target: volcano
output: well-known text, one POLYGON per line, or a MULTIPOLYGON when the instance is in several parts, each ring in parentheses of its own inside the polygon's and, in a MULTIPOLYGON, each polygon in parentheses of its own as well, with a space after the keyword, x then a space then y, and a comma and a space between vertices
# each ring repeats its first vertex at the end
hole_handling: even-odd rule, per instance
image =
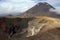
POLYGON ((49 9, 56 9, 48 3, 46 2, 41 3, 41 2, 37 4, 33 7, 25 12, 21 14, 20 15, 21 18, 26 18, 38 16, 46 16, 53 17, 57 17, 58 18, 59 17, 57 13, 49 11, 51 10, 49 9))

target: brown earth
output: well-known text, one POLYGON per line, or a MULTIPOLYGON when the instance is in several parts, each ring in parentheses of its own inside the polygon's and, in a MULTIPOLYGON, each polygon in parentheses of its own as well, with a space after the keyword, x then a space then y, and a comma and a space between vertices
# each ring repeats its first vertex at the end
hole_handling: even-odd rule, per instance
POLYGON ((38 17, 36 17, 34 19, 28 22, 28 30, 27 30, 27 33, 24 33, 22 35, 17 33, 17 35, 15 35, 11 38, 11 40, 15 40, 16 39, 16 40, 60 40, 60 19, 56 18, 47 17, 45 16, 43 17, 43 16, 38 16, 38 17), (35 27, 35 29, 33 30, 33 32, 38 31, 37 34, 34 33, 34 35, 30 34, 30 33, 32 33, 32 31, 31 30, 35 27), (42 26, 37 26, 40 25, 42 23, 47 25, 44 25, 43 27, 42 26), (39 27, 42 27, 39 32, 38 28, 39 29, 39 27), (27 34, 29 37, 26 37, 27 34), (34 26, 35 25, 35 26, 34 26), (34 27, 33 27, 34 26, 34 27), (36 26, 36 27, 35 27, 36 26))

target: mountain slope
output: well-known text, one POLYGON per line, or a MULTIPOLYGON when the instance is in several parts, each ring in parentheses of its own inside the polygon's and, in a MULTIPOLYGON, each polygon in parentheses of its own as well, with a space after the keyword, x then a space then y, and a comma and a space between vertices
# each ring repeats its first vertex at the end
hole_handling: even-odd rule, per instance
POLYGON ((49 4, 45 2, 43 3, 39 3, 27 11, 21 14, 20 17, 23 18, 27 18, 37 16, 45 16, 56 17, 60 17, 55 13, 48 10, 52 9, 50 8, 55 9, 54 7, 49 4))
POLYGON ((32 21, 28 22, 29 28, 28 28, 28 33, 30 31, 29 35, 32 36, 37 34, 40 31, 40 29, 42 29, 43 28, 42 32, 48 31, 47 30, 49 30, 60 27, 60 19, 57 19, 57 18, 46 17, 46 16, 38 16, 38 17, 36 17, 32 21), (32 30, 34 30, 32 31, 32 30), (58 27, 57 26, 58 26, 58 27), (30 30, 29 29, 30 29, 30 30), (31 32, 32 32, 32 33, 31 32), (30 34, 31 33, 31 34, 30 34))
POLYGON ((32 19, 32 20, 28 22, 28 26, 26 32, 25 32, 21 35, 20 33, 16 33, 16 35, 15 35, 10 39, 16 40, 14 39, 19 40, 43 40, 43 39, 47 40, 52 39, 50 40, 55 40, 60 39, 60 38, 56 38, 59 37, 60 37, 59 32, 60 29, 55 30, 57 29, 55 28, 60 28, 60 19, 56 18, 54 18, 43 16, 38 16, 32 19), (50 35, 52 36, 49 36, 50 35), (56 36, 56 37, 55 38, 55 36, 56 36), (48 37, 50 38, 47 38, 48 37), (56 39, 53 39, 54 38, 56 39))

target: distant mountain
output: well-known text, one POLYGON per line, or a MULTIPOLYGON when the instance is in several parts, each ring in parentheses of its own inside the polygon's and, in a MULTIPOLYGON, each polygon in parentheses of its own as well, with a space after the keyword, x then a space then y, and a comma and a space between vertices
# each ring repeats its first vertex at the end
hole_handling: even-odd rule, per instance
POLYGON ((56 9, 54 7, 49 4, 45 2, 43 3, 39 2, 41 3, 39 3, 27 11, 21 14, 20 15, 21 18, 27 18, 37 16, 45 16, 56 17, 60 17, 54 12, 48 11, 51 9, 56 9))

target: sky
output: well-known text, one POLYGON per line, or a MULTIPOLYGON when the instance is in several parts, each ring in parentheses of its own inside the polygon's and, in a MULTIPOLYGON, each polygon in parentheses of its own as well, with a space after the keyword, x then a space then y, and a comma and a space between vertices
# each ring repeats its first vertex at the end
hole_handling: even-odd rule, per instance
POLYGON ((7 14, 18 13, 25 12, 26 11, 35 5, 40 2, 46 2, 50 4, 56 8, 57 10, 57 8, 60 9, 60 0, 0 0, 0 14, 7 14))

